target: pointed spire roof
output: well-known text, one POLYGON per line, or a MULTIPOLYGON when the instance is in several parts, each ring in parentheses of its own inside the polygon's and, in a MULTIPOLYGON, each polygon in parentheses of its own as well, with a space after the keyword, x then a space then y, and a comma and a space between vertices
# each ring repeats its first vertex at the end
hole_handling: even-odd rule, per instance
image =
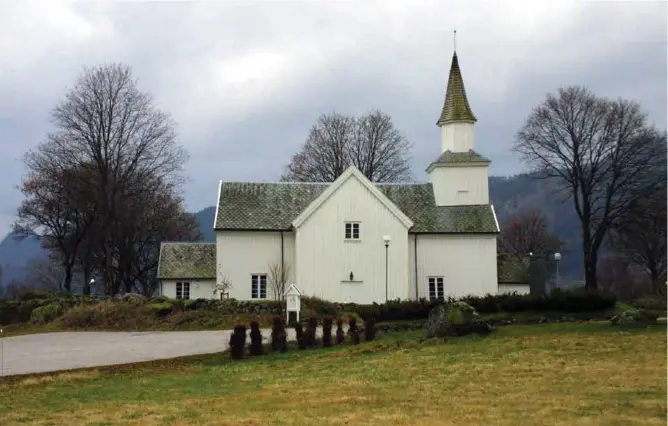
POLYGON ((452 60, 444 105, 439 119, 437 123, 439 126, 452 121, 471 121, 476 122, 477 120, 472 112, 467 98, 463 80, 459 66, 456 52, 455 50, 452 60))

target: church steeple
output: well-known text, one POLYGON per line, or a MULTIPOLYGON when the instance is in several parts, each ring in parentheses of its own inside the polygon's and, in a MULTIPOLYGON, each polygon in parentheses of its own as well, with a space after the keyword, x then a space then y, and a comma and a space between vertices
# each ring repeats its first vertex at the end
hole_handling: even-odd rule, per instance
POLYGON ((477 120, 470 107, 466 94, 456 52, 455 45, 444 104, 437 124, 440 128, 441 138, 441 153, 437 160, 431 163, 427 170, 433 190, 436 206, 462 206, 485 205, 489 204, 488 168, 490 160, 475 151, 475 124, 477 120))
POLYGON ((474 122, 478 121, 472 112, 467 98, 463 80, 460 69, 456 50, 453 55, 445 99, 444 105, 439 119, 436 125, 441 126, 453 122, 474 122))

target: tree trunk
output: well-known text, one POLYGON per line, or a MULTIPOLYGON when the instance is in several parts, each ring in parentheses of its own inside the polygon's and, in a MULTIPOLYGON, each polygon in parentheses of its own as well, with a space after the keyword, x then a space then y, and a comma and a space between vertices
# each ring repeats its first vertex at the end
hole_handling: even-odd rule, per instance
POLYGON ((66 262, 64 266, 65 266, 65 276, 64 285, 65 289, 67 292, 71 292, 71 286, 73 277, 73 273, 72 272, 73 266, 71 262, 66 262))
POLYGON ((581 219, 582 233, 582 244, 585 278, 585 289, 588 291, 595 291, 597 288, 597 276, 596 272, 597 260, 597 251, 594 247, 594 238, 592 235, 590 228, 590 221, 588 217, 581 219))
POLYGON ((598 254, 593 249, 589 248, 585 248, 584 251, 585 284, 585 290, 593 292, 597 290, 597 262, 598 254))
POLYGON ((666 288, 666 283, 660 275, 657 268, 653 267, 650 267, 650 277, 652 286, 652 290, 655 295, 663 295, 666 288))
POLYGON ((84 283, 83 288, 83 295, 90 295, 91 291, 90 282, 90 273, 85 266, 84 268, 83 266, 84 283))

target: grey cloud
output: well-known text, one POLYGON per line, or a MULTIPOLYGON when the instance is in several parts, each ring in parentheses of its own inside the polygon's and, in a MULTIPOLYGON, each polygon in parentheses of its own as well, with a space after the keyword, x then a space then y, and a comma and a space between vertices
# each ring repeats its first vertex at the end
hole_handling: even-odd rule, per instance
POLYGON ((534 105, 563 84, 584 84, 603 95, 628 97, 639 100, 659 127, 666 127, 666 3, 632 2, 594 2, 571 4, 556 2, 523 2, 508 10, 505 2, 475 3, 430 1, 411 4, 359 2, 264 2, 260 3, 206 2, 90 2, 58 7, 53 1, 47 15, 35 20, 44 30, 31 32, 12 23, 12 5, 6 18, 0 17, 0 39, 20 38, 26 49, 0 50, 0 178, 5 183, 0 189, 0 235, 4 234, 21 197, 12 187, 20 182, 22 170, 16 159, 28 148, 36 146, 48 129, 48 112, 84 67, 112 60, 132 64, 141 88, 152 92, 161 108, 173 113, 182 142, 191 154, 187 171, 192 181, 184 188, 188 207, 193 210, 214 204, 217 180, 277 180, 290 156, 298 149, 318 114, 334 111, 354 114, 378 107, 391 114, 397 126, 414 142, 413 162, 416 178, 425 179, 424 168, 438 153, 440 143, 436 121, 442 102, 452 51, 452 27, 458 30, 457 48, 471 105, 479 119, 476 138, 479 150, 492 158, 491 174, 513 174, 523 168, 509 149, 517 130, 534 105), (246 71, 235 69, 259 61, 246 71))

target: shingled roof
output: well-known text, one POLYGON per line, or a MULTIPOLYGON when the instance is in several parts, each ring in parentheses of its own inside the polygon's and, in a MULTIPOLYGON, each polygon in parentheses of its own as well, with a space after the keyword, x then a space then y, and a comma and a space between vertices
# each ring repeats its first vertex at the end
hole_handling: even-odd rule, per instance
POLYGON ((478 121, 471 110, 467 97, 460 69, 456 52, 455 51, 452 60, 445 99, 441 114, 436 124, 440 126, 451 121, 478 121))
POLYGON ((161 246, 157 277, 159 279, 215 279, 216 275, 216 243, 174 242, 164 242, 161 246))
POLYGON ((502 253, 497 256, 497 269, 498 283, 515 284, 529 284, 530 278, 530 258, 527 254, 507 253, 502 253))
MULTIPOLYGON (((229 230, 290 230, 294 219, 330 185, 326 183, 256 183, 222 182, 220 188, 220 195, 214 228, 229 230)), ((497 233, 496 221, 491 205, 449 206, 439 207, 435 203, 432 184, 375 184, 406 216, 414 222, 411 233, 497 233)))
POLYGON ((439 156, 435 161, 430 164, 428 171, 434 166, 441 165, 454 165, 461 164, 482 163, 487 164, 492 162, 487 158, 473 150, 469 150, 465 152, 454 152, 450 150, 447 150, 439 156))

